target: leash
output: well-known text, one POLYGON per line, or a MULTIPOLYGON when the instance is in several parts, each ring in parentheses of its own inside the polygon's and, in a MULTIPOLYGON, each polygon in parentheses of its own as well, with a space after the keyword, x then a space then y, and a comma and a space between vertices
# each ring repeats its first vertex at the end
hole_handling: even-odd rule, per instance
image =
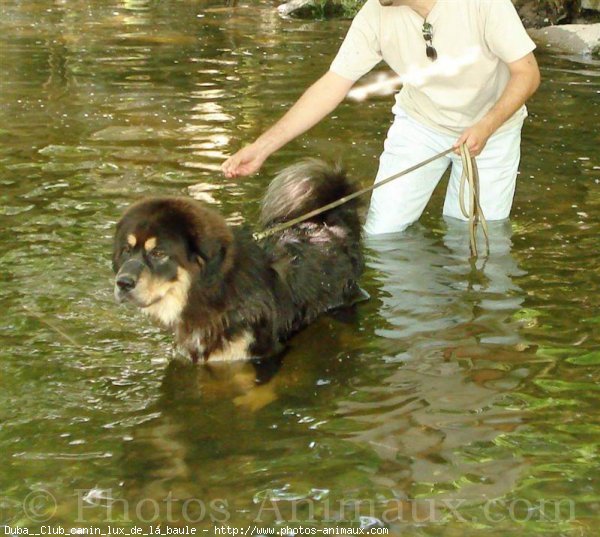
POLYGON ((459 199, 461 211, 466 218, 468 218, 469 224, 470 250, 472 257, 477 258, 478 254, 476 233, 478 224, 481 223, 481 227, 484 235, 486 252, 486 257, 489 256, 489 236, 487 222, 484 216, 480 203, 480 186, 478 169, 475 158, 471 156, 470 152, 466 144, 461 144, 461 148, 462 171, 459 190, 459 199), (464 193, 467 182, 469 186, 469 205, 468 210, 465 206, 464 193))
MULTIPOLYGON (((473 257, 477 257, 478 253, 476 241, 476 233, 477 225, 481 223, 484 235, 486 247, 486 255, 489 255, 489 241, 487 224, 479 200, 479 176, 475 158, 471 156, 470 152, 466 144, 461 144, 462 173, 460 183, 460 207, 463 214, 469 221, 470 250, 473 257), (464 200, 464 190, 467 183, 469 184, 469 208, 465 207, 464 200)), ((260 240, 289 228, 346 203, 412 172, 454 151, 454 148, 449 148, 415 165, 371 185, 291 220, 252 235, 255 240, 260 240)))

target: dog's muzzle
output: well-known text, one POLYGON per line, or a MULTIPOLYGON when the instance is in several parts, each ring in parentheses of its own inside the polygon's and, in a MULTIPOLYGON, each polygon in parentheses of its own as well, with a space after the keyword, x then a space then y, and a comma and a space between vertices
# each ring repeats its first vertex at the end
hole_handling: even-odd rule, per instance
POLYGON ((135 288, 139 280, 141 274, 145 267, 144 263, 138 259, 130 259, 123 264, 118 273, 115 279, 115 297, 118 302, 122 302, 135 288))

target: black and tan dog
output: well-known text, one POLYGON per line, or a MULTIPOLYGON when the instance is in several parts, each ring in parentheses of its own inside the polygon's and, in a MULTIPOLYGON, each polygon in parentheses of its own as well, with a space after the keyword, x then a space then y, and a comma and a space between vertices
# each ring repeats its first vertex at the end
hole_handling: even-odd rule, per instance
MULTIPOLYGON (((116 273, 115 294, 117 300, 131 302, 152 318, 174 331, 176 342, 195 362, 199 359, 214 361, 269 357, 280 352, 284 341, 323 312, 346 304, 356 296, 363 265, 360 241, 360 227, 355 202, 348 203, 258 241, 243 227, 230 227, 220 215, 190 198, 147 198, 129 208, 118 223, 114 244, 113 267, 116 273)), ((268 229, 353 192, 354 188, 340 169, 329 167, 321 161, 309 160, 287 167, 271 183, 262 204, 261 225, 268 229)))

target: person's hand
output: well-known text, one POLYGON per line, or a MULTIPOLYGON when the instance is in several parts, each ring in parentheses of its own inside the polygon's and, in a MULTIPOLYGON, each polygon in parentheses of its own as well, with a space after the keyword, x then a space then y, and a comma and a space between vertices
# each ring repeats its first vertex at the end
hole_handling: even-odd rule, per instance
POLYGON ((244 147, 226 160, 221 167, 224 174, 227 178, 232 178, 240 176, 246 176, 258 171, 266 159, 268 155, 258 147, 256 143, 254 143, 244 147))
POLYGON ((492 135, 493 131, 487 124, 481 121, 471 127, 465 130, 460 137, 454 144, 455 152, 456 154, 460 155, 460 146, 465 142, 471 154, 474 157, 478 155, 483 151, 490 136, 492 135))

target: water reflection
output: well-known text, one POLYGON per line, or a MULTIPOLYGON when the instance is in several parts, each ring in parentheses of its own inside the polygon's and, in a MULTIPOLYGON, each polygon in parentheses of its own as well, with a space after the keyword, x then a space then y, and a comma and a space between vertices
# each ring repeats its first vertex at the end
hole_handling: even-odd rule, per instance
POLYGON ((172 361, 167 368, 161 387, 161 397, 147 409, 155 418, 135 428, 132 432, 132 442, 127 446, 124 456, 125 476, 124 495, 133 502, 146 498, 162 501, 171 495, 181 499, 205 497, 207 490, 221 481, 215 474, 228 468, 223 459, 234 465, 243 464, 245 457, 239 452, 240 442, 248 452, 253 452, 261 441, 253 427, 253 414, 276 399, 275 386, 270 380, 279 368, 280 362, 274 361, 262 366, 247 363, 192 366, 184 362, 172 361))
POLYGON ((364 387, 368 396, 344 401, 339 405, 341 415, 361 423, 364 428, 352 435, 353 441, 370 446, 386 464, 386 471, 375 476, 375 481, 392 488, 402 497, 425 492, 440 498, 480 499, 504 494, 511 489, 526 467, 526 461, 510 455, 479 460, 464 455, 473 446, 492 444, 499 435, 516 429, 522 421, 520 415, 499 405, 505 392, 515 389, 528 372, 518 364, 525 360, 526 343, 513 316, 524 300, 524 293, 512 278, 524 275, 512 254, 510 222, 490 222, 490 257, 478 268, 468 263, 469 250, 466 223, 446 218, 442 239, 417 224, 402 234, 370 239, 367 244, 371 251, 370 269, 376 269, 381 304, 377 313, 383 318, 375 332, 384 339, 382 346, 387 373, 378 386, 364 387))
MULTIPOLYGON (((511 280, 515 276, 521 276, 525 274, 517 265, 511 253, 511 227, 508 221, 490 223, 490 255, 488 259, 482 258, 475 264, 469 263, 469 250, 467 230, 464 223, 450 218, 445 218, 442 242, 419 224, 413 226, 402 235, 390 235, 385 238, 369 238, 365 246, 372 249, 374 255, 370 267, 377 271, 376 279, 381 283, 382 301, 381 314, 394 329, 377 331, 378 334, 389 338, 428 338, 442 330, 450 330, 460 324, 484 325, 492 323, 491 331, 503 330, 497 316, 481 313, 487 311, 517 310, 523 299, 522 290, 511 280)), ((488 336, 482 335, 482 342, 488 342, 486 337, 499 337, 495 334, 488 336)), ((508 337, 518 337, 514 330, 508 332, 508 337)))
POLYGON ((334 499, 345 492, 343 486, 331 486, 332 479, 318 454, 320 468, 304 467, 310 452, 326 449, 339 473, 333 481, 352 482, 355 465, 372 465, 372 516, 390 515, 396 501, 430 498, 475 502, 509 493, 527 469, 527 460, 493 445, 501 437, 522 425, 522 413, 502 406, 504 393, 516 389, 529 370, 520 364, 528 347, 513 316, 523 302, 523 292, 512 278, 523 275, 511 252, 511 227, 507 221, 490 224, 490 257, 482 268, 468 266, 469 247, 465 223, 447 219, 441 238, 417 225, 400 235, 369 240, 370 270, 375 270, 376 289, 372 303, 377 304, 374 345, 364 349, 364 336, 353 335, 361 322, 350 315, 323 318, 298 336, 283 361, 261 364, 221 364, 196 368, 174 361, 168 366, 161 386, 161 397, 146 410, 154 418, 135 427, 124 458, 127 470, 123 493, 133 502, 146 498, 226 498, 242 520, 256 515, 256 497, 276 493, 281 511, 298 499, 314 498, 325 491, 334 499), (298 464, 311 478, 312 489, 303 488, 303 474, 288 474, 298 464), (321 354, 324 347, 330 356, 343 356, 339 361, 307 359, 321 354), (302 441, 310 430, 312 449, 302 441), (293 424, 285 424, 285 416, 294 416, 293 424), (335 388, 329 385, 334 380, 343 382, 335 388), (315 400, 321 410, 307 402, 315 400))

